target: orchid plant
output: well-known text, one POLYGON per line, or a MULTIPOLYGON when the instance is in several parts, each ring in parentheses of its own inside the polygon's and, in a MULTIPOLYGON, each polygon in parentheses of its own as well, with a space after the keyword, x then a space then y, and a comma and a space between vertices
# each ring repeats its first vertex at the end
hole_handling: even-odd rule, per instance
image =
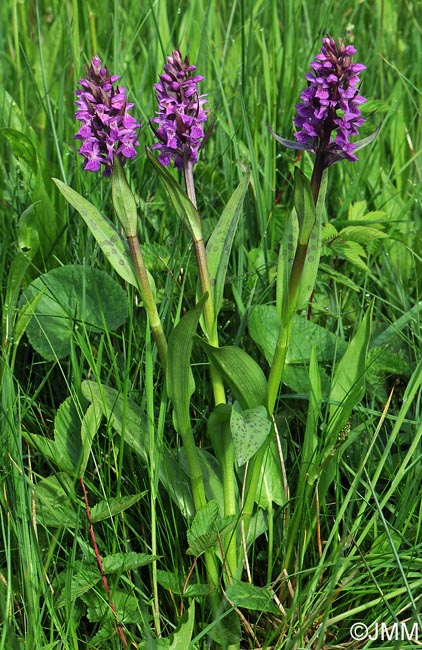
MULTIPOLYGON (((247 173, 233 194, 206 246, 196 200, 194 170, 211 130, 205 131, 210 112, 207 96, 198 91, 203 78, 177 49, 170 55, 155 88, 159 108, 150 121, 155 141, 147 155, 152 167, 158 172, 176 211, 189 230, 195 250, 198 273, 198 302, 169 333, 164 331, 155 297, 153 280, 145 264, 137 226, 137 205, 123 166, 136 158, 140 124, 130 113, 135 104, 127 101, 126 89, 116 86, 119 76, 111 75, 98 56, 93 57, 86 77, 78 82, 76 119, 82 123, 75 137, 82 142, 78 153, 85 159, 84 170, 111 177, 113 203, 122 233, 88 201, 58 179, 55 183, 68 201, 79 212, 117 273, 139 291, 166 378, 162 388, 172 402, 174 426, 182 441, 188 463, 195 516, 188 535, 189 545, 197 558, 203 553, 213 605, 218 610, 223 591, 230 598, 230 587, 248 568, 248 549, 260 530, 258 515, 263 479, 278 434, 276 420, 278 398, 292 333, 295 312, 309 301, 316 279, 321 249, 321 229, 324 210, 327 169, 339 161, 357 161, 356 152, 371 141, 376 134, 358 142, 353 141, 364 121, 359 108, 366 100, 359 94, 360 74, 366 66, 353 62, 354 48, 327 36, 306 77, 307 85, 296 108, 294 142, 271 133, 281 145, 315 155, 311 180, 297 168, 295 173, 294 206, 286 224, 278 265, 276 296, 279 330, 268 378, 255 359, 237 346, 219 347, 218 322, 230 252, 249 182, 247 173), (222 499, 211 493, 207 478, 210 465, 205 452, 196 445, 190 417, 190 402, 194 388, 190 361, 193 345, 199 345, 208 357, 213 396, 207 428, 214 461, 218 461, 222 499), (184 188, 167 168, 172 164, 184 178, 184 188), (201 323, 203 337, 195 333, 201 323)), ((352 358, 364 359, 370 330, 370 311, 342 361, 344 367, 337 370, 337 380, 347 365, 346 379, 333 390, 333 404, 320 453, 316 454, 315 415, 321 395, 312 396, 315 409, 309 411, 302 462, 308 473, 305 492, 297 496, 303 501, 312 501, 317 484, 321 500, 330 482, 330 462, 362 385, 352 388, 362 376, 362 363, 350 362, 352 358)), ((289 574, 303 507, 298 505, 291 520, 284 569, 289 574)), ((309 371, 318 377, 317 360, 313 357, 309 371)), ((314 515, 309 528, 317 526, 317 512, 310 507, 314 515)), ((284 470, 281 462, 279 469, 280 484, 284 470)))

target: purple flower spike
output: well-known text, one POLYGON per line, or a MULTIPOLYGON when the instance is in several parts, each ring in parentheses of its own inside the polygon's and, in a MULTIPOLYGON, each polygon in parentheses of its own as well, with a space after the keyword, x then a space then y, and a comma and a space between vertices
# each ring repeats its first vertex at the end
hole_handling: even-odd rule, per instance
POLYGON ((358 94, 359 73, 366 68, 363 64, 352 64, 352 56, 357 52, 352 45, 345 46, 343 40, 337 45, 333 38, 329 35, 322 39, 323 45, 320 53, 311 64, 312 70, 306 77, 308 85, 301 95, 302 102, 297 105, 297 112, 294 122, 297 129, 294 135, 301 147, 325 155, 325 168, 343 158, 356 162, 357 158, 354 153, 355 145, 350 142, 350 137, 358 134, 358 129, 365 120, 361 117, 360 106, 367 100, 358 94))
POLYGON ((162 165, 167 166, 173 159, 175 168, 182 169, 186 162, 196 163, 198 159, 198 152, 205 136, 203 125, 207 121, 208 110, 204 110, 203 106, 207 101, 206 96, 198 94, 198 82, 204 78, 198 75, 192 76, 197 66, 190 65, 187 57, 183 60, 179 51, 174 51, 171 56, 167 57, 167 63, 164 67, 165 73, 160 76, 160 80, 154 87, 157 93, 158 107, 157 116, 150 121, 159 125, 154 134, 159 141, 152 146, 160 152, 158 159, 162 165))
POLYGON ((86 159, 84 170, 96 172, 100 169, 102 164, 105 168, 104 176, 110 175, 113 167, 114 156, 118 157, 122 164, 128 159, 133 159, 136 155, 135 147, 139 145, 137 134, 140 124, 128 112, 135 104, 127 102, 125 88, 114 87, 115 82, 120 78, 116 75, 110 75, 98 56, 94 56, 87 74, 87 78, 79 80, 79 84, 83 88, 74 91, 78 98, 75 104, 79 107, 74 116, 83 124, 74 138, 83 141, 78 153, 86 159))

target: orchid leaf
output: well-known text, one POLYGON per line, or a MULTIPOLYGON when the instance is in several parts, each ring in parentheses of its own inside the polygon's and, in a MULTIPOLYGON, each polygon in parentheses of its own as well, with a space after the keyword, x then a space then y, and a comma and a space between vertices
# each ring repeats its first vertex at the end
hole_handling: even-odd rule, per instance
POLYGON ((58 188, 66 199, 78 212, 83 219, 95 238, 104 254, 116 272, 126 281, 137 288, 138 285, 134 271, 127 242, 121 235, 115 226, 107 217, 103 216, 95 206, 70 187, 58 179, 53 179, 58 188))
POLYGON ((202 239, 202 226, 200 217, 197 210, 187 195, 177 181, 171 174, 157 159, 148 149, 147 156, 153 166, 156 170, 166 189, 169 196, 178 215, 183 222, 187 222, 189 230, 195 241, 202 239))
POLYGON ((220 310, 223 298, 224 287, 231 249, 241 214, 243 202, 247 189, 249 181, 249 173, 247 173, 233 193, 208 241, 206 251, 211 284, 213 288, 214 308, 216 317, 220 310))

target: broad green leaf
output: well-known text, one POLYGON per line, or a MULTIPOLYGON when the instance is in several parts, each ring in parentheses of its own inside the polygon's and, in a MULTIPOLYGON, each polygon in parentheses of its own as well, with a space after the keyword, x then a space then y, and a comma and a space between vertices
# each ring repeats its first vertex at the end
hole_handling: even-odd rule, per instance
POLYGON ((371 333, 373 304, 372 302, 354 336, 348 345, 345 353, 336 367, 332 383, 330 398, 330 411, 327 431, 337 434, 346 423, 352 410, 360 401, 363 396, 367 354, 371 333))
POLYGON ((231 409, 230 425, 236 461, 241 468, 256 452, 266 440, 270 432, 272 424, 268 416, 267 409, 263 406, 259 406, 242 411, 239 405, 236 402, 231 409))
POLYGON ((102 501, 91 507, 91 519, 93 523, 101 521, 117 515, 131 507, 139 501, 147 492, 143 492, 135 495, 116 497, 102 501))
POLYGON ((113 205, 120 223, 125 233, 126 237, 137 237, 137 209, 135 200, 126 178, 125 173, 119 160, 116 157, 113 168, 112 185, 112 189, 113 205))
MULTIPOLYGON (((293 320, 292 333, 286 360, 286 364, 309 364, 313 347, 320 361, 330 361, 344 353, 347 346, 345 342, 341 340, 333 333, 299 315, 294 315, 293 320)), ((251 336, 265 356, 270 365, 275 352, 280 324, 275 305, 257 305, 251 310, 248 320, 248 327, 251 336)))
POLYGON ((173 404, 174 414, 174 422, 176 430, 182 436, 191 428, 189 411, 190 407, 190 399, 194 389, 190 366, 190 362, 193 340, 204 304, 208 296, 204 295, 194 308, 185 314, 170 335, 168 343, 168 354, 166 370, 167 394, 173 404))
POLYGON ((170 650, 188 650, 190 646, 195 618, 195 601, 193 600, 185 613, 179 620, 177 629, 173 635, 173 639, 170 645, 170 650))
POLYGON ((85 593, 89 592, 101 579, 101 574, 97 565, 93 564, 87 565, 80 562, 74 565, 70 585, 66 585, 61 593, 58 597, 55 603, 58 608, 63 607, 69 600, 74 601, 78 598, 82 597, 85 593))
MULTIPOLYGON (((116 619, 123 624, 139 624, 143 621, 139 606, 138 596, 125 590, 114 587, 112 594, 113 603, 115 610, 115 614, 111 609, 109 604, 103 594, 96 589, 85 590, 80 596, 83 601, 87 606, 87 619, 93 622, 101 622, 101 626, 100 631, 94 637, 90 639, 90 644, 95 648, 106 648, 110 639, 111 633, 115 633, 115 624, 116 619), (106 635, 102 634, 104 623, 106 623, 107 619, 114 623, 113 627, 107 631, 106 635)), ((98 574, 101 579, 101 575, 98 569, 98 574)))
POLYGON ((63 473, 58 473, 55 475, 41 480, 35 484, 34 488, 36 503, 36 513, 37 521, 45 526, 60 527, 66 527, 74 529, 78 526, 79 520, 78 514, 73 505, 72 499, 70 495, 74 493, 73 483, 67 474, 63 473))
POLYGON ((244 199, 247 189, 249 181, 249 173, 246 173, 231 197, 209 239, 206 247, 208 266, 213 293, 215 314, 218 315, 222 304, 225 280, 232 246, 241 214, 244 199))
POLYGON ((274 599, 268 587, 260 587, 234 579, 227 587, 226 593, 229 600, 234 603, 235 607, 260 612, 267 612, 280 615, 280 610, 275 604, 274 599))
POLYGON ((194 240, 201 240, 203 237, 201 220, 197 210, 187 195, 173 176, 164 166, 160 164, 155 156, 148 150, 147 155, 151 163, 156 170, 166 189, 169 196, 178 215, 182 222, 186 222, 194 240))
POLYGON ((242 409, 254 408, 261 405, 264 406, 267 404, 267 394, 268 390, 265 376, 261 368, 243 349, 233 346, 227 346, 219 348, 212 346, 200 337, 196 337, 196 341, 199 343, 206 353, 211 363, 218 367, 223 377, 229 385, 236 399, 239 403, 242 409))
POLYGON ((131 259, 128 244, 111 221, 100 213, 98 209, 74 190, 58 179, 53 179, 58 188, 66 199, 79 213, 92 233, 99 245, 102 251, 116 272, 126 281, 130 284, 136 287, 138 286, 131 259))
POLYGON ((40 276, 29 285, 20 300, 21 307, 30 301, 42 291, 43 295, 33 310, 33 318, 27 326, 27 334, 32 346, 47 360, 62 358, 69 354, 74 331, 82 325, 89 332, 99 332, 116 329, 125 322, 127 315, 127 296, 118 283, 105 272, 77 265, 69 265, 54 269, 40 276))
MULTIPOLYGON (((224 514, 224 497, 221 473, 221 469, 215 457, 204 448, 198 448, 197 453, 201 467, 205 491, 207 500, 213 500, 218 504, 220 513, 224 514)), ((173 463, 177 476, 174 481, 180 483, 182 476, 189 477, 189 465, 184 446, 182 447, 178 455, 178 463, 173 458, 173 463)), ((167 464, 167 459, 164 453, 163 464, 167 464)), ((172 461, 169 459, 169 463, 172 461)))
POLYGON ((316 215, 316 209, 315 202, 310 184, 308 180, 298 167, 296 166, 294 180, 294 203, 299 223, 299 238, 298 240, 300 244, 306 245, 309 239, 311 233, 314 227, 316 215))

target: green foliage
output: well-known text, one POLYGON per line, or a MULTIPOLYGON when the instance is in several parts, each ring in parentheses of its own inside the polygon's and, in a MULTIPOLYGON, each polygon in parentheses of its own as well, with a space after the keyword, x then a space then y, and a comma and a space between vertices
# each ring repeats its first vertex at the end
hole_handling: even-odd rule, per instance
POLYGON ((20 303, 27 313, 31 308, 32 320, 25 326, 31 344, 44 359, 51 360, 65 357, 70 353, 75 331, 82 328, 89 332, 98 332, 117 329, 124 323, 127 317, 127 303, 125 295, 120 286, 106 273, 97 269, 91 269, 75 265, 66 265, 43 274, 33 281, 24 292, 20 303))
MULTIPOLYGON (((421 524, 421 241, 422 46, 417 2, 242 2, 137 3, 37 1, 31 4, 4 0, 0 12, 0 86, 0 308, 2 319, 0 370, 0 522, 0 649, 122 648, 117 626, 122 626, 128 647, 202 650, 209 646, 323 648, 350 647, 350 623, 419 621, 421 524), (311 153, 284 150, 266 128, 292 139, 295 105, 307 83, 304 77, 326 31, 353 43, 367 69, 362 75, 365 120, 358 163, 340 162, 329 169, 326 198, 313 209, 309 189, 313 159, 311 153), (126 88, 142 127, 137 161, 128 162, 112 189, 111 179, 83 172, 75 132, 73 91, 92 55, 97 53, 126 88), (176 171, 157 164, 148 123, 156 109, 153 88, 167 56, 176 46, 197 66, 213 125, 195 168, 197 208, 189 201, 176 171), (170 343, 168 368, 156 361, 146 311, 132 288, 138 286, 129 248, 119 229, 126 218, 129 233, 137 226, 151 286, 156 285, 163 327, 170 343), (272 421, 268 415, 268 376, 277 344, 282 310, 297 242, 309 240, 280 390, 276 394, 272 421), (220 347, 196 332, 203 304, 195 305, 199 280, 188 237, 192 233, 205 239, 220 347), (227 403, 214 406, 209 368, 221 373, 227 403), (260 456, 250 520, 244 506, 256 454, 260 456), (90 534, 94 533, 111 597, 109 602, 90 534), (78 477, 86 484, 92 532, 78 477), (209 580, 211 557, 215 559, 216 581, 209 580), (225 597, 214 589, 221 579, 225 597)), ((383 642, 366 639, 359 643, 363 650, 383 642)))

